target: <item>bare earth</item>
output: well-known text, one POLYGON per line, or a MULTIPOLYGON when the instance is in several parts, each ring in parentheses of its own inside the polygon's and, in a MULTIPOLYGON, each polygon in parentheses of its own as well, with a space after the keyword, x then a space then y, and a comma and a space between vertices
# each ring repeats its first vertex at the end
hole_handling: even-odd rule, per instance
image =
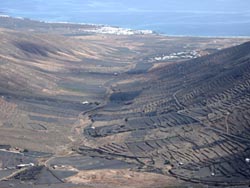
POLYGON ((94 34, 85 31, 96 26, 65 24, 50 24, 28 20, 21 20, 10 18, 0 18, 0 166, 0 187, 37 188, 82 188, 89 187, 112 188, 145 188, 227 186, 244 187, 250 184, 250 175, 248 159, 250 158, 250 92, 250 45, 248 38, 227 38, 171 37, 154 34, 139 34, 130 36, 120 35, 94 34), (20 170, 19 165, 27 165, 20 170))

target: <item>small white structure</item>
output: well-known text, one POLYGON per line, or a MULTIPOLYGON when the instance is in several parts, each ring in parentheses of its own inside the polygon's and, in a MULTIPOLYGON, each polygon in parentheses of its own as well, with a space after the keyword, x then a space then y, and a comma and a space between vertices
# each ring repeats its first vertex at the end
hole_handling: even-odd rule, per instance
POLYGON ((82 104, 85 105, 89 104, 89 102, 87 101, 83 101, 82 104))
POLYGON ((93 126, 89 127, 94 130, 96 128, 93 126))
POLYGON ((52 165, 54 166, 51 168, 56 169, 59 167, 57 165, 52 165))
POLYGON ((20 164, 16 166, 16 168, 21 169, 21 168, 30 167, 34 166, 34 163, 30 163, 28 164, 20 164))
POLYGON ((245 162, 248 163, 250 163, 250 158, 245 158, 245 162))
POLYGON ((215 173, 213 172, 212 171, 211 176, 215 176, 215 173))
POLYGON ((182 162, 177 163, 181 166, 182 164, 183 166, 183 162, 182 162))

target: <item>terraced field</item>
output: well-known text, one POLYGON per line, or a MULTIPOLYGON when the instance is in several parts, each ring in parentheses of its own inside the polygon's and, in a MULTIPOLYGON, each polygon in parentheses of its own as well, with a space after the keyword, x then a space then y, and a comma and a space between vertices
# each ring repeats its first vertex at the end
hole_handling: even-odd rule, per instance
POLYGON ((139 166, 138 171, 148 171, 170 175, 183 180, 205 184, 230 186, 243 185, 249 185, 250 172, 248 159, 250 155, 249 119, 250 59, 250 42, 242 45, 224 50, 217 53, 183 63, 172 64, 160 69, 149 72, 147 76, 155 79, 124 84, 118 84, 113 89, 114 93, 110 95, 109 102, 102 108, 87 115, 91 117, 89 125, 84 128, 83 136, 85 138, 83 144, 89 148, 80 147, 78 151, 85 154, 90 150, 94 153, 132 161, 139 166))
POLYGON ((216 38, 171 37, 154 34, 125 36, 121 35, 91 34, 85 31, 95 26, 68 24, 54 24, 0 17, 0 160, 0 187, 29 187, 33 188, 46 187, 60 188, 65 187, 79 188, 86 187, 133 187, 137 188, 175 186, 193 187, 214 186, 246 186, 250 184, 250 140, 249 125, 250 111, 249 107, 250 67, 250 43, 243 43, 250 39, 216 38), (26 167, 18 169, 23 162, 26 167), (175 54, 173 58, 166 58, 175 54))

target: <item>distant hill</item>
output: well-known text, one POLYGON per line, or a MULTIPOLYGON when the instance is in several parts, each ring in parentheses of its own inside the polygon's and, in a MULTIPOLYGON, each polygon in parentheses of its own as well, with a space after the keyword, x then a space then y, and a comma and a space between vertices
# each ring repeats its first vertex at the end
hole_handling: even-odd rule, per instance
POLYGON ((201 186, 210 185, 219 185, 226 186, 241 185, 245 186, 249 184, 249 164, 250 146, 249 123, 250 113, 249 109, 250 65, 250 44, 247 39, 232 38, 170 37, 153 34, 138 33, 130 35, 105 34, 98 32, 88 33, 87 29, 100 30, 92 25, 62 24, 52 24, 6 17, 0 17, 0 146, 3 146, 0 152, 0 187, 31 187, 80 187, 76 183, 87 185, 111 188, 116 187, 149 187, 170 185, 177 186, 194 186, 193 182, 199 182, 201 186), (28 169, 15 169, 24 166, 28 169))

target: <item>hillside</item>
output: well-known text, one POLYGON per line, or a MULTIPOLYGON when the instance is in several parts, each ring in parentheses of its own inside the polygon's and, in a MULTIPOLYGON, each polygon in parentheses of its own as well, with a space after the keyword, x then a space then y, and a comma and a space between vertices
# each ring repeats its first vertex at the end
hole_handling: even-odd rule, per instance
POLYGON ((86 146, 90 147, 94 154, 109 156, 131 160, 140 166, 140 170, 172 175, 178 178, 192 182, 214 185, 248 185, 250 176, 248 163, 250 138, 249 131, 250 112, 249 106, 250 70, 250 42, 241 45, 223 50, 211 55, 206 56, 190 61, 168 65, 161 69, 150 72, 146 77, 154 78, 145 82, 135 82, 127 84, 119 84, 113 89, 114 93, 110 96, 108 104, 101 109, 87 115, 92 118, 92 123, 84 129, 84 147, 80 147, 78 151, 84 154, 90 149, 85 149, 86 146))
POLYGON ((124 35, 93 33, 86 31, 93 26, 70 24, 50 24, 27 20, 0 17, 0 178, 0 187, 45 187, 79 187, 75 184, 82 184, 86 187, 92 186, 97 187, 140 187, 189 186, 198 181, 202 185, 249 185, 248 157, 249 153, 249 68, 250 55, 248 39, 218 38, 170 37, 153 34, 142 34, 124 35), (23 163, 35 165, 19 169, 15 167, 23 163))

